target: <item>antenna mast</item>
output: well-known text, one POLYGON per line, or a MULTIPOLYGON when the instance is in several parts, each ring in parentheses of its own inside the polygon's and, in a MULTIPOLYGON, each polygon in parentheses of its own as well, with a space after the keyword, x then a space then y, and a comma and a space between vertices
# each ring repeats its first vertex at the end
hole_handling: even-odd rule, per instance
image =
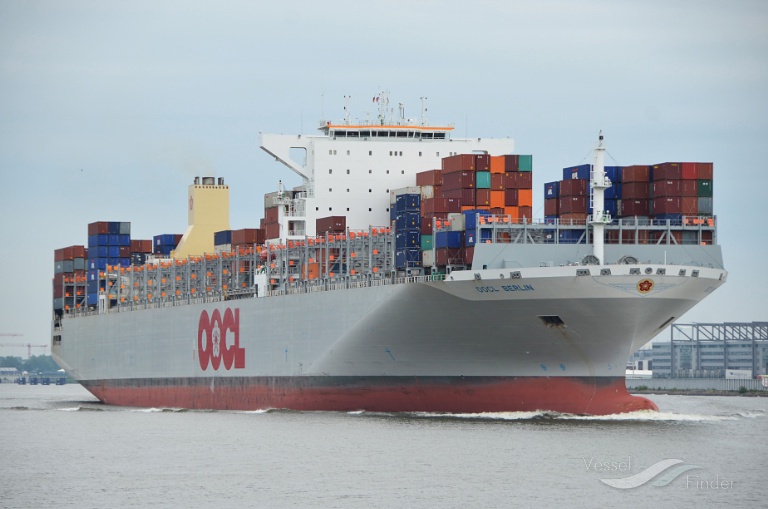
POLYGON ((612 184, 605 174, 604 167, 605 148, 603 142, 603 135, 601 130, 599 136, 598 145, 595 151, 595 163, 591 172, 590 184, 591 190, 592 214, 589 219, 589 223, 593 226, 593 254, 597 259, 599 264, 605 264, 604 255, 604 228, 606 224, 610 224, 612 220, 610 213, 604 210, 604 195, 605 189, 610 188, 612 184))

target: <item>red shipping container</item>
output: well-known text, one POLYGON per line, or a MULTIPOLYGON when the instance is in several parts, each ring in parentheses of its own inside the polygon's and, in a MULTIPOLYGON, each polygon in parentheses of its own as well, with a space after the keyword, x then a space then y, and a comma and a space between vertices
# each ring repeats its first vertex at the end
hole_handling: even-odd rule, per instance
MULTIPOLYGON (((475 204, 479 206, 490 206, 491 198, 491 193, 490 189, 477 189, 475 195, 475 204)), ((466 205, 463 201, 463 206, 466 205)))
POLYGON ((475 187, 475 172, 461 171, 460 172, 444 173, 442 176, 442 184, 443 192, 458 189, 469 189, 475 187))
POLYGON ((526 206, 520 206, 519 208, 518 217, 521 218, 531 219, 532 217, 532 207, 526 206))
POLYGON ((421 223, 420 231, 422 235, 428 235, 433 234, 433 218, 437 221, 441 222, 447 219, 447 213, 435 213, 433 214, 425 214, 422 216, 421 223))
POLYGON ((559 198, 544 199, 544 216, 554 216, 559 215, 559 198))
POLYGON ((473 261, 474 253, 474 247, 465 247, 461 249, 461 257, 465 264, 467 265, 471 265, 473 261))
POLYGON ((130 258, 131 254, 131 247, 129 246, 120 246, 119 249, 119 256, 122 258, 130 258))
POLYGON ((279 231, 280 233, 279 223, 271 223, 265 225, 265 235, 267 239, 275 239, 279 238, 279 231))
MULTIPOLYGON (((505 187, 506 174, 502 173, 491 173, 491 189, 497 191, 504 191, 505 187)), ((522 173, 511 174, 514 175, 519 175, 522 173)))
POLYGON ((446 197, 447 208, 449 213, 457 213, 461 212, 461 198, 456 198, 446 197))
POLYGON ((504 158, 505 163, 504 164, 505 168, 505 172, 509 173, 512 172, 519 172, 519 155, 505 155, 504 158))
POLYGON ((505 207, 512 206, 518 206, 518 189, 506 189, 505 192, 505 200, 504 198, 505 207))
POLYGON ((416 186, 427 186, 429 185, 434 186, 440 185, 442 180, 442 175, 441 170, 428 170, 416 174, 416 186))
POLYGON ((490 161, 490 156, 487 154, 475 154, 475 171, 490 171, 491 162, 490 161))
POLYGON ((697 180, 698 178, 697 163, 682 163, 682 170, 681 175, 683 180, 697 180))
POLYGON ((505 174, 505 185, 504 183, 506 189, 532 189, 532 172, 514 172, 505 174))
POLYGON ((680 180, 682 177, 682 163, 667 162, 653 166, 653 181, 664 180, 680 180))
POLYGON ((650 205, 648 199, 626 199, 622 199, 622 217, 641 216, 650 216, 650 205))
POLYGON ((577 213, 587 213, 587 196, 567 196, 559 198, 559 208, 560 214, 577 213))
POLYGON ((664 214, 682 214, 682 197, 665 197, 663 198, 655 198, 653 201, 653 215, 664 214))
POLYGON ((623 199, 636 200, 647 200, 650 196, 649 189, 651 184, 646 181, 641 182, 631 182, 623 183, 621 191, 623 199))
POLYGON ((697 179, 702 180, 713 180, 713 163, 709 162, 700 162, 696 163, 697 171, 697 179))
POLYGON ((567 213, 560 215, 560 224, 573 225, 585 225, 588 218, 588 213, 567 213))
POLYGON ((444 190, 442 195, 446 198, 458 199, 462 206, 470 206, 475 204, 475 189, 455 189, 453 190, 444 190))
POLYGON ((635 182, 650 182, 650 166, 644 165, 635 165, 631 166, 623 167, 621 179, 622 183, 635 182))
POLYGON ((681 195, 684 197, 694 197, 698 196, 698 180, 683 180, 681 184, 681 195))
POLYGON ((682 191, 681 180, 659 180, 653 182, 653 198, 673 196, 681 196, 682 191))
MULTIPOLYGON (((316 219, 316 230, 317 234, 321 234, 329 232, 338 233, 342 233, 346 231, 346 216, 330 216, 316 219)), ((233 233, 233 244, 234 242, 234 231, 233 233)))
POLYGON ((265 209, 265 224, 272 223, 277 223, 279 220, 279 212, 278 207, 272 207, 265 209))
POLYGON ((698 215, 698 198, 694 196, 695 197, 688 197, 684 196, 682 199, 682 214, 687 215, 698 215))
POLYGON ((586 196, 589 191, 589 180, 582 180, 570 179, 568 180, 564 180, 560 182, 560 197, 577 196, 586 196))
POLYGON ((446 198, 441 197, 437 198, 421 199, 421 210, 422 216, 426 216, 427 214, 442 213, 448 213, 448 204, 446 198))
POLYGON ((91 223, 88 226, 88 234, 89 236, 101 234, 109 234, 109 222, 101 221, 97 222, 91 223))
POLYGON ((263 244, 265 237, 264 229, 241 229, 239 230, 233 230, 231 234, 231 245, 242 245, 263 244))
POLYGON ((442 159, 442 168, 443 178, 447 173, 469 171, 475 171, 475 154, 460 154, 458 155, 450 156, 442 159))

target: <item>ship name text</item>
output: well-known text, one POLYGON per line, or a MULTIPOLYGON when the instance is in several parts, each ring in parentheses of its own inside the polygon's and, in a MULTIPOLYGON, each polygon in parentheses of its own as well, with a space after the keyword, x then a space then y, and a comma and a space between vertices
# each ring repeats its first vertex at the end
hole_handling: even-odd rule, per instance
POLYGON ((490 286, 478 286, 474 288, 480 293, 510 292, 529 291, 535 291, 534 286, 527 284, 514 284, 510 285, 501 285, 500 287, 490 286))

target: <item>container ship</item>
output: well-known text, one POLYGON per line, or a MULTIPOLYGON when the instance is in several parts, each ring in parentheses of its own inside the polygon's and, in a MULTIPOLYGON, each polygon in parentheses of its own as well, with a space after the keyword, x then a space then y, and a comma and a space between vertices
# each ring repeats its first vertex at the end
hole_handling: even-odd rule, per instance
POLYGON ((712 208, 713 164, 704 162, 606 167, 604 139, 600 134, 591 164, 563 168, 563 179, 543 186, 543 218, 533 218, 532 155, 516 154, 512 138, 453 138, 453 125, 430 125, 423 102, 421 118, 411 119, 390 107, 387 93, 375 97, 376 120, 321 122, 316 135, 261 135, 261 148, 300 177, 301 185, 289 189, 281 183, 264 197, 264 217, 256 228, 231 229, 229 222, 229 187, 221 177, 197 177, 188 188, 188 225, 183 233, 159 234, 145 241, 131 238, 131 222, 98 221, 88 225, 87 243, 56 250, 53 283, 52 353, 56 361, 103 403, 128 406, 247 410, 275 408, 298 410, 475 413, 537 410, 597 415, 657 408, 652 401, 626 393, 624 373, 628 356, 727 281, 712 208))

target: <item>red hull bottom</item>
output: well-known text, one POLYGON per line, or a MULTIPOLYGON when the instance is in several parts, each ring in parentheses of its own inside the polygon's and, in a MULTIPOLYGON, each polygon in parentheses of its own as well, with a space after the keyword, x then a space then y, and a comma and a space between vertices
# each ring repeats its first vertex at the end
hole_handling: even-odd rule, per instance
POLYGON ((586 415, 603 415, 645 410, 659 410, 649 399, 630 395, 627 391, 624 377, 306 377, 230 377, 220 378, 102 380, 80 382, 103 403, 123 406, 234 410, 253 410, 275 408, 298 410, 345 411, 466 413, 531 411, 541 410, 586 415))

